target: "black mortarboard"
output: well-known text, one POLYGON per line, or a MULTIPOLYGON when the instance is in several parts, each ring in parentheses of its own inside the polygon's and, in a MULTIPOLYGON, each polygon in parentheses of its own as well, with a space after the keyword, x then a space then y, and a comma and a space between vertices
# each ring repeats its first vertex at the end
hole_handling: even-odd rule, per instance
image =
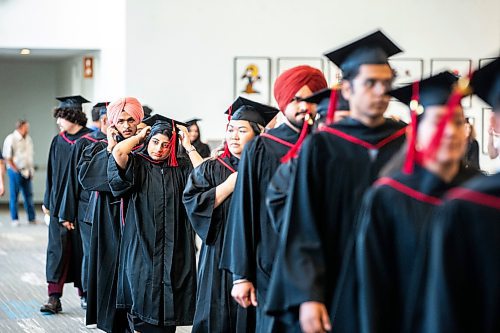
MULTIPOLYGON (((451 72, 445 71, 420 81, 419 84, 419 102, 424 108, 433 105, 447 105, 448 101, 453 89, 453 85, 457 82, 458 78, 453 74, 451 72)), ((388 94, 394 97, 404 104, 410 105, 413 95, 413 83, 388 92, 388 94)))
POLYGON ((185 123, 177 121, 159 114, 155 114, 143 120, 142 122, 149 126, 153 126, 156 123, 163 122, 172 125, 172 121, 173 121, 175 125, 179 125, 187 127, 189 126, 185 123))
MULTIPOLYGON (((317 104, 317 112, 321 117, 325 117, 329 106, 330 97, 331 95, 332 89, 329 88, 325 88, 302 100, 306 102, 311 103, 317 104)), ((343 97, 339 90, 338 93, 336 110, 346 111, 350 110, 349 103, 343 97)))
POLYGON ((329 88, 325 88, 316 92, 308 97, 302 99, 302 101, 304 101, 308 103, 318 104, 324 99, 329 99, 331 94, 331 90, 333 90, 329 88))
POLYGON ((153 109, 146 105, 144 105, 142 106, 144 113, 144 117, 146 118, 150 116, 151 116, 151 115, 153 111, 153 109))
POLYGON ((230 114, 232 120, 245 120, 254 122, 261 125, 265 127, 279 112, 278 109, 267 105, 252 101, 242 97, 238 97, 231 106, 231 108, 225 111, 225 114, 230 114))
POLYGON ((92 114, 92 120, 95 121, 99 120, 103 115, 106 115, 107 111, 107 104, 108 106, 110 102, 99 102, 93 106, 93 108, 91 112, 92 114))
POLYGON ((82 104, 85 103, 89 103, 90 101, 86 99, 79 95, 75 95, 77 96, 56 97, 56 99, 60 101, 58 108, 77 108, 82 109, 82 104))
POLYGON ((500 111, 500 58, 497 59, 483 67, 474 72, 470 83, 472 87, 474 93, 487 103, 492 107, 494 111, 500 111))
POLYGON ((203 119, 198 118, 194 118, 186 121, 185 122, 188 126, 192 126, 194 124, 198 124, 196 123, 200 121, 203 119))
POLYGON ((341 47, 325 53, 324 55, 340 68, 343 71, 350 70, 364 64, 384 64, 388 63, 388 58, 403 51, 383 33, 379 29, 377 31, 341 47))

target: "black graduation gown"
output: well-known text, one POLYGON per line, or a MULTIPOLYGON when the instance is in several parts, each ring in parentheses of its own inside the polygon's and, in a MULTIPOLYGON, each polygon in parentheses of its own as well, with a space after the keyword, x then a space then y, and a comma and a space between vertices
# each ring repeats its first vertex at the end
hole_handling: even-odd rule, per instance
POLYGON ((483 176, 474 179, 463 186, 450 191, 447 201, 438 209, 430 227, 430 254, 427 269, 424 309, 423 332, 433 333, 438 332, 482 332, 487 333, 500 332, 500 172, 492 176, 483 176))
POLYGON ((276 233, 280 233, 285 220, 284 212, 286 201, 290 186, 290 181, 296 169, 298 159, 294 158, 285 163, 280 165, 272 177, 266 192, 266 205, 268 212, 269 218, 276 233))
POLYGON ((91 144, 97 142, 106 138, 106 135, 100 131, 93 131, 81 137, 72 147, 67 167, 63 177, 64 181, 62 194, 60 200, 59 219, 71 222, 78 225, 82 242, 83 257, 82 264, 82 274, 81 279, 83 291, 87 293, 88 277, 88 269, 91 229, 90 225, 84 222, 87 211, 91 193, 83 189, 78 180, 78 164, 85 148, 91 144))
POLYGON ((270 130, 266 133, 288 142, 288 146, 263 135, 257 137, 247 144, 241 157, 236 185, 232 197, 229 213, 228 222, 223 247, 220 267, 227 270, 233 274, 233 279, 244 277, 253 283, 257 290, 257 300, 262 303, 257 308, 257 323, 256 328, 258 332, 262 331, 271 318, 264 318, 263 306, 272 269, 278 242, 278 235, 274 230, 268 215, 265 203, 265 195, 270 181, 277 167, 281 164, 280 160, 288 151, 298 138, 298 133, 293 130, 285 123, 276 128, 270 130))
POLYGON ((113 195, 118 196, 130 195, 120 246, 117 301, 117 307, 129 309, 130 313, 146 323, 161 326, 176 326, 191 325, 194 315, 196 291, 196 275, 194 235, 182 202, 182 192, 192 168, 189 160, 178 158, 179 167, 168 167, 165 162, 153 162, 146 154, 129 154, 129 161, 126 170, 119 170, 114 159, 109 157, 108 176, 113 195))
MULTIPOLYGON (((210 157, 211 152, 209 146, 198 139, 191 144, 196 148, 196 150, 202 158, 205 158, 210 157)), ((185 149, 181 146, 179 148, 179 153, 187 156, 188 155, 185 149)))
POLYGON ((220 158, 227 166, 217 159, 211 159, 206 161, 192 171, 183 194, 183 201, 190 221, 195 231, 202 240, 202 244, 198 266, 198 282, 196 306, 192 332, 249 332, 253 331, 254 312, 254 308, 245 309, 238 306, 231 296, 233 278, 229 272, 219 269, 219 265, 223 243, 223 237, 226 225, 231 195, 220 205, 214 209, 216 187, 225 181, 234 172, 230 168, 236 171, 240 160, 232 155, 230 158, 220 158), (249 320, 250 327, 247 327, 247 314, 253 321, 249 320))
POLYGON ((360 332, 403 332, 405 323, 405 307, 410 293, 417 292, 411 287, 415 266, 415 258, 422 243, 422 233, 436 208, 442 202, 441 197, 450 189, 459 185, 476 175, 475 171, 463 167, 451 182, 447 183, 437 176, 417 164, 413 173, 409 175, 399 172, 392 176, 379 179, 371 189, 366 193, 359 221, 356 245, 356 269, 359 285, 359 306, 360 332))
POLYGON ((80 137, 92 131, 84 126, 79 132, 73 135, 62 132, 53 138, 50 148, 47 169, 46 187, 43 204, 50 212, 50 221, 48 231, 47 259, 46 260, 46 277, 48 282, 58 282, 62 274, 63 262, 68 258, 64 257, 68 250, 66 247, 69 240, 71 246, 70 265, 67 277, 65 282, 74 282, 76 287, 81 287, 81 276, 82 246, 78 226, 73 230, 69 231, 59 223, 60 198, 63 192, 65 184, 64 174, 70 161, 68 157, 70 156, 72 147, 80 137))
POLYGON ((297 172, 292 176, 290 193, 287 200, 285 211, 287 227, 282 234, 280 247, 275 267, 278 271, 273 274, 272 288, 268 297, 267 312, 286 321, 290 324, 298 324, 298 310, 301 303, 308 301, 315 301, 324 303, 329 312, 334 331, 343 332, 357 332, 356 323, 357 319, 354 269, 348 265, 354 255, 354 237, 355 223, 365 190, 371 185, 384 165, 400 148, 404 141, 405 124, 388 119, 381 125, 375 128, 370 128, 351 118, 347 118, 331 126, 325 126, 305 140, 297 160, 297 172), (347 292, 333 294, 337 290, 347 290, 347 292), (341 311, 336 311, 339 302, 341 311))
POLYGON ((79 182, 86 191, 92 191, 86 215, 85 222, 92 224, 89 260, 89 280, 87 296, 86 324, 97 324, 98 328, 107 332, 125 332, 123 325, 127 323, 126 315, 116 310, 116 299, 119 245, 121 237, 120 211, 123 199, 113 196, 108 182, 107 171, 108 159, 110 155, 107 151, 107 141, 100 141, 89 146, 85 149, 79 163, 79 182))

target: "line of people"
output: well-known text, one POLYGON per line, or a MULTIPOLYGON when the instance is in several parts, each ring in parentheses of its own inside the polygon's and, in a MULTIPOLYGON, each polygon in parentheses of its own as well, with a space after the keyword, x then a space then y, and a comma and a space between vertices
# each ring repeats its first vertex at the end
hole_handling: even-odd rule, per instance
POLYGON ((146 118, 139 100, 128 96, 112 103, 98 103, 100 131, 90 132, 81 106, 88 101, 79 96, 62 98, 54 113, 62 132, 54 138, 50 149, 44 211, 50 215, 47 274, 49 300, 40 309, 47 314, 60 312, 63 283, 74 282, 86 311, 86 322, 108 332, 175 332, 176 326, 193 325, 193 332, 494 332, 500 330, 500 257, 500 187, 497 175, 483 177, 476 168, 463 166, 467 143, 461 98, 474 93, 494 108, 496 129, 500 133, 500 60, 496 60, 474 73, 470 82, 445 72, 397 89, 392 89, 394 74, 388 58, 403 51, 380 30, 325 53, 343 72, 341 83, 329 89, 321 71, 308 66, 298 66, 281 73, 273 87, 278 109, 239 97, 224 113, 228 116, 223 147, 214 151, 210 157, 201 156, 188 134, 188 125, 158 114, 146 118), (383 117, 391 97, 410 106, 411 124, 383 117), (196 261, 195 233, 203 240, 197 268, 196 261), (281 111, 283 121, 278 127, 266 128, 281 111))

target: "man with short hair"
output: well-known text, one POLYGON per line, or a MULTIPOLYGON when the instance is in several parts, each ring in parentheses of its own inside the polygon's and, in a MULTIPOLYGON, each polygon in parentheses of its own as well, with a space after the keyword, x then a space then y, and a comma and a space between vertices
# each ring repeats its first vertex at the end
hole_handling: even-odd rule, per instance
POLYGON ((82 108, 82 103, 90 102, 81 96, 59 97, 60 105, 54 109, 53 115, 56 120, 61 132, 53 138, 50 148, 47 169, 47 176, 45 194, 42 208, 45 214, 50 215, 49 232, 46 265, 46 276, 48 284, 48 301, 42 305, 39 311, 50 314, 55 314, 62 311, 60 299, 63 293, 63 288, 65 283, 73 282, 82 298, 81 279, 82 247, 79 232, 79 225, 69 221, 60 220, 59 213, 61 206, 61 199, 65 184, 63 176, 70 161, 70 155, 73 145, 83 136, 91 132, 86 126, 87 118, 82 108))
POLYGON ((263 310, 279 237, 274 230, 268 215, 265 200, 267 186, 283 158, 296 143, 308 113, 315 117, 315 110, 310 110, 313 106, 301 100, 328 86, 322 72, 309 66, 297 66, 286 71, 277 78, 274 88, 274 94, 280 110, 285 115, 285 123, 258 136, 246 146, 239 163, 238 176, 230 207, 227 228, 221 258, 221 267, 233 274, 232 296, 242 307, 257 306, 256 332, 264 332, 272 328, 272 318, 265 315, 263 310))
POLYGON ((4 142, 3 151, 3 157, 7 164, 10 197, 9 206, 13 226, 19 225, 18 218, 18 197, 20 190, 24 199, 24 205, 28 218, 29 224, 36 224, 36 219, 33 199, 32 180, 34 174, 33 149, 33 143, 29 134, 29 124, 25 119, 17 121, 15 131, 7 136, 4 142))
MULTIPOLYGON (((283 231, 280 247, 274 267, 276 277, 268 299, 267 313, 296 326, 305 332, 323 332, 333 330, 337 332, 357 332, 357 299, 355 273, 353 269, 355 222, 364 191, 371 185, 384 165, 400 148, 404 140, 405 124, 383 117, 390 99, 388 95, 394 76, 387 58, 402 51, 381 32, 377 31, 326 54, 329 59, 342 69, 343 77, 341 91, 344 98, 350 103, 350 117, 322 127, 305 141, 297 161, 297 170, 291 180, 291 188, 285 210, 287 228, 283 231)), ((334 119, 334 113, 328 111, 326 119, 334 119)))

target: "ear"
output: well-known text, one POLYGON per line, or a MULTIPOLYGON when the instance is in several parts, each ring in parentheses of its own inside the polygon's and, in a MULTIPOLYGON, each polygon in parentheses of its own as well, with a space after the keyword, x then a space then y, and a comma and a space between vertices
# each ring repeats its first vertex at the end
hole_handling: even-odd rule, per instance
POLYGON ((341 93, 345 100, 349 101, 349 99, 352 93, 352 89, 351 82, 347 80, 343 80, 341 84, 341 93))

